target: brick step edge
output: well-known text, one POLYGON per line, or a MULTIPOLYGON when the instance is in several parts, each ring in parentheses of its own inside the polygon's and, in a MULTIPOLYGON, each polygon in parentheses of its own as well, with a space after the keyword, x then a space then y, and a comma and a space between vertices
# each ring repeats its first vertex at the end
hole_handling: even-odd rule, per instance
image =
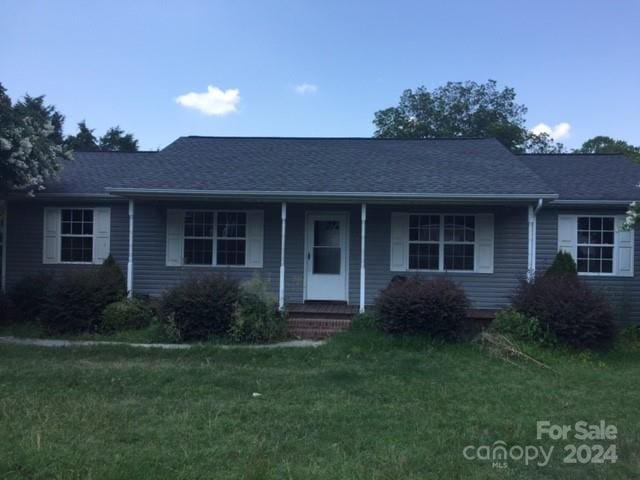
POLYGON ((354 314, 350 313, 321 312, 297 311, 287 311, 288 317, 291 318, 316 318, 325 319, 329 318, 334 319, 338 319, 351 320, 354 316, 354 314))
POLYGON ((336 329, 341 330, 350 328, 351 324, 351 320, 335 319, 319 319, 297 318, 289 318, 287 321, 289 328, 302 328, 325 329, 336 329))

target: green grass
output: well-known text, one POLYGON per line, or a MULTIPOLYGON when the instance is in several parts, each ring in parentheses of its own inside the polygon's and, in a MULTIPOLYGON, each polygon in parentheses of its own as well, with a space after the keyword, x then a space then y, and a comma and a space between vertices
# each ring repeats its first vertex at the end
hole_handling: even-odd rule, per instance
POLYGON ((121 347, 49 349, 13 346, 0 346, 0 478, 123 478, 375 479, 476 478, 637 478, 640 470, 640 351, 585 355, 529 349, 531 353, 554 368, 557 373, 529 364, 512 365, 471 345, 435 345, 424 340, 390 338, 365 332, 343 334, 323 347, 303 349, 225 349, 205 346, 187 351, 151 351, 121 347), (582 419, 595 424, 601 419, 618 426, 618 463, 611 465, 564 465, 561 460, 562 442, 557 442, 554 456, 548 467, 525 466, 514 460, 506 470, 495 469, 487 462, 465 460, 461 454, 465 445, 491 445, 499 439, 510 445, 550 445, 554 442, 536 440, 536 420, 568 425, 582 419))

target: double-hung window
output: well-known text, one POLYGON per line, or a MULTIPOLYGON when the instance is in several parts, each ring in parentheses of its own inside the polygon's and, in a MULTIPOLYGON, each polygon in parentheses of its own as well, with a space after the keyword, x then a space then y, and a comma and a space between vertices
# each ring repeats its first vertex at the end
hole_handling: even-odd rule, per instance
POLYGON ((43 263, 100 264, 107 258, 110 252, 110 208, 106 207, 85 208, 81 207, 44 207, 43 249, 43 263))
POLYGON ((583 273, 612 274, 613 270, 614 249, 615 245, 614 234, 614 216, 579 216, 577 219, 577 266, 578 272, 583 273))
POLYGON ((584 214, 580 215, 566 214, 558 214, 558 249, 571 254, 576 263, 578 274, 588 276, 613 276, 630 277, 634 275, 634 253, 635 231, 624 229, 625 215, 596 215, 584 214))
POLYGON ((61 247, 60 262, 89 263, 93 262, 93 209, 61 209, 61 232, 60 237, 61 247))
POLYGON ((246 262, 246 235, 247 217, 246 212, 235 212, 221 211, 217 212, 205 211, 185 211, 184 216, 184 265, 193 265, 244 266, 246 262))
POLYGON ((409 257, 408 266, 409 270, 445 271, 474 271, 475 261, 475 215, 445 215, 423 214, 409 214, 409 257))

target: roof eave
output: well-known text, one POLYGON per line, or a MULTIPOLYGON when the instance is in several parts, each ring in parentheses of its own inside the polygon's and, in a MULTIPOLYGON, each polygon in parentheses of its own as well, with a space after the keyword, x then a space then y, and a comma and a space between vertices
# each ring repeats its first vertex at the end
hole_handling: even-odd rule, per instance
POLYGON ((449 193, 445 194, 433 193, 367 192, 315 192, 293 191, 259 191, 164 189, 116 188, 105 188, 107 192, 114 195, 129 197, 191 199, 215 198, 220 199, 244 199, 274 201, 297 200, 364 201, 462 201, 466 202, 479 200, 495 202, 514 201, 523 201, 528 202, 539 199, 554 200, 558 198, 558 194, 548 193, 522 194, 467 194, 449 193))

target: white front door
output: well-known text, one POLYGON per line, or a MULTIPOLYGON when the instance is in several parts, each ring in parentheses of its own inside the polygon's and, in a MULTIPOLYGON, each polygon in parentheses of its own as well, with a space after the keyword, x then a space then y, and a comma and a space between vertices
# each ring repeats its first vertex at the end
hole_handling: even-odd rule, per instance
POLYGON ((330 300, 347 301, 347 295, 347 214, 317 214, 307 214, 305 265, 306 278, 306 300, 330 300))

